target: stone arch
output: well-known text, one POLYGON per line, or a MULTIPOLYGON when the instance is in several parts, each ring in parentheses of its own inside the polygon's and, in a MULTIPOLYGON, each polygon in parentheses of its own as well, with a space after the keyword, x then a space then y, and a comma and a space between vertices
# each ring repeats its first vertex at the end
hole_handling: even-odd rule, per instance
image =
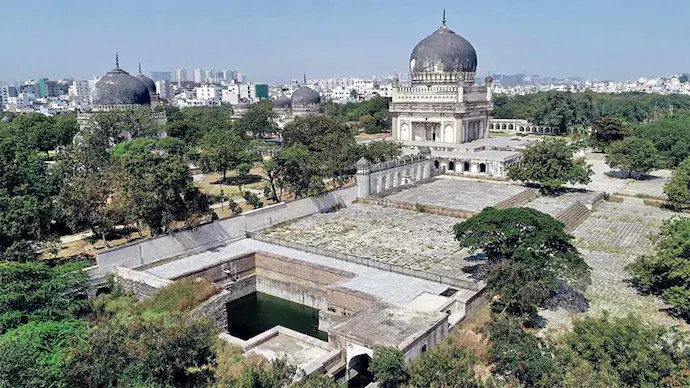
POLYGON ((373 374, 369 371, 369 367, 372 357, 365 353, 354 356, 351 358, 347 366, 347 378, 349 382, 351 382, 352 386, 367 386, 373 379, 373 374))
POLYGON ((448 143, 452 143, 453 141, 453 125, 452 127, 449 123, 448 125, 446 125, 444 130, 443 141, 448 143))
POLYGON ((494 123, 491 123, 490 125, 490 129, 494 129, 494 123))
POLYGON ((387 180, 387 176, 385 175, 384 174, 381 178, 381 190, 379 191, 385 191, 387 188, 387 184, 388 184, 387 180))
POLYGON ((512 123, 508 125, 508 129, 511 130, 515 129, 514 128, 513 124, 512 123))
POLYGON ((487 167, 485 163, 480 163, 479 168, 479 172, 482 173, 486 173, 487 171, 487 167))
POLYGON ((434 163, 434 167, 438 170, 440 166, 440 164, 439 160, 435 160, 434 163))
POLYGON ((453 161, 449 161, 448 168, 449 171, 455 171, 455 162, 453 161))
POLYGON ((525 130, 525 127, 524 126, 520 126, 520 129, 519 129, 521 132, 525 130))
POLYGON ((502 129, 505 129, 503 130, 507 129, 507 127, 505 123, 503 124, 502 125, 502 129))
POLYGON ((421 349, 421 353, 423 354, 427 351, 428 347, 427 344, 424 344, 421 349))
POLYGON ((400 138, 404 140, 408 140, 410 138, 409 135, 409 125, 406 123, 402 123, 400 127, 400 138))
POLYGON ((469 172, 471 167, 470 163, 467 161, 466 160, 463 164, 463 171, 465 172, 469 172))

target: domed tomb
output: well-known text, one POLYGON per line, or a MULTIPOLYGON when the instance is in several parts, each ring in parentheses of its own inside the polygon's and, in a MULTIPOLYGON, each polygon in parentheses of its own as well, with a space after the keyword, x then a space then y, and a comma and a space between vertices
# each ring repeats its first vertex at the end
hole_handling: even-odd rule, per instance
POLYGON ((149 90, 143 82, 130 74, 119 67, 118 61, 116 59, 116 67, 101 78, 95 85, 93 100, 94 107, 105 108, 150 105, 151 101, 149 90))

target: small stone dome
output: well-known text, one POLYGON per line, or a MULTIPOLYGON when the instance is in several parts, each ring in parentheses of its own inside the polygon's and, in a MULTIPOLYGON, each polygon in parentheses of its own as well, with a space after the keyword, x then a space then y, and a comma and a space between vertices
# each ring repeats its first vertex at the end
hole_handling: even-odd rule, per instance
POLYGON ((292 104, 295 105, 317 105, 321 103, 321 98, 319 93, 313 89, 306 86, 302 86, 295 91, 291 96, 292 104))
POLYGON ((143 74, 141 69, 141 65, 139 63, 139 74, 135 77, 138 79, 146 86, 149 91, 149 94, 152 96, 156 95, 157 92, 155 83, 152 79, 148 77, 143 74))
POLYGON ((464 38, 456 34, 445 25, 418 43, 414 48, 410 57, 410 73, 429 72, 437 73, 442 72, 472 72, 476 71, 477 63, 477 56, 474 47, 464 38))
POLYGON ((273 108, 278 109, 288 109, 291 107, 292 103, 291 99, 286 96, 283 95, 279 97, 272 101, 272 104, 273 108))
POLYGON ((116 67, 100 79, 95 85, 93 105, 98 106, 142 105, 150 105, 151 98, 148 87, 140 80, 120 68, 117 64, 116 67))

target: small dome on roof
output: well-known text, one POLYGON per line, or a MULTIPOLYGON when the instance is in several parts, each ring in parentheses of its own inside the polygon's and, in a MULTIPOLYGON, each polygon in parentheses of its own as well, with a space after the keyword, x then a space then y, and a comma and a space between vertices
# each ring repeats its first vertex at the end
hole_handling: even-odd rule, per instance
POLYGON ((281 96, 272 101, 272 104, 273 108, 282 109, 286 109, 291 107, 292 103, 291 99, 286 96, 282 95, 281 96))

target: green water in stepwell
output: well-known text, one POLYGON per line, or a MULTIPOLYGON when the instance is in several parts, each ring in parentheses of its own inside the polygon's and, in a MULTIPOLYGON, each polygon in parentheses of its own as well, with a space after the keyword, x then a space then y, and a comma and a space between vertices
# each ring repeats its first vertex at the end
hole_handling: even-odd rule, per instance
POLYGON ((246 340, 274 327, 280 325, 310 336, 326 341, 328 340, 327 333, 319 330, 318 310, 310 307, 262 293, 256 292, 231 302, 226 305, 228 321, 228 330, 230 335, 246 340))

